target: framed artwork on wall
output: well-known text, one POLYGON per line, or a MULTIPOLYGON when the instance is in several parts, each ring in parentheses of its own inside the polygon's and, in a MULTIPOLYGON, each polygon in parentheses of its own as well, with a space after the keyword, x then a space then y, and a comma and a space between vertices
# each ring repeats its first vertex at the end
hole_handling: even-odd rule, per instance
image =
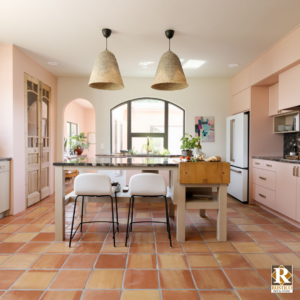
POLYGON ((88 132, 88 137, 87 135, 88 141, 90 144, 95 144, 96 142, 96 134, 93 132, 88 132))
POLYGON ((215 124, 214 117, 212 116, 207 117, 205 116, 201 116, 199 117, 195 117, 195 135, 196 137, 200 136, 201 138, 201 142, 215 142, 215 124))

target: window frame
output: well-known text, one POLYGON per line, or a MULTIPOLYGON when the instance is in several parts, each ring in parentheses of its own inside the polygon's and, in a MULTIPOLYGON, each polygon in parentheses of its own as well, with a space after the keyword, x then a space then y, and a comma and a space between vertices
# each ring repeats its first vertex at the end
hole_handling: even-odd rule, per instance
POLYGON ((71 131, 67 132, 67 138, 68 140, 67 145, 67 149, 70 150, 69 143, 69 138, 73 137, 71 135, 72 130, 71 127, 72 123, 74 125, 76 125, 76 134, 74 135, 78 135, 79 130, 79 126, 78 123, 73 122, 69 121, 67 121, 67 128, 68 126, 68 122, 70 125, 70 130, 71 131))
MULTIPOLYGON (((162 137, 164 140, 164 148, 168 149, 168 143, 169 113, 169 104, 173 105, 182 110, 183 114, 183 131, 182 135, 186 134, 185 133, 185 109, 174 103, 163 99, 151 97, 140 97, 142 98, 137 98, 126 101, 119 104, 110 109, 110 152, 112 153, 113 138, 112 133, 113 135, 113 129, 112 131, 113 125, 113 111, 120 106, 127 104, 127 150, 130 150, 132 147, 132 137, 162 137), (145 133, 133 133, 131 130, 131 114, 132 110, 131 103, 139 100, 156 100, 164 102, 164 133, 153 133, 149 132, 145 133)), ((125 148, 121 150, 126 150, 125 148)))

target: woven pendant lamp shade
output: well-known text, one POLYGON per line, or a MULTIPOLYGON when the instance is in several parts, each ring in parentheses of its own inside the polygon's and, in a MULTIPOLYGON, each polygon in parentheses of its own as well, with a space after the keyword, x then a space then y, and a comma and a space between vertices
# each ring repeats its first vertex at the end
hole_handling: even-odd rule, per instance
POLYGON ((176 54, 169 50, 165 53, 164 53, 160 59, 156 74, 152 84, 151 88, 158 90, 171 91, 176 90, 180 90, 188 87, 185 75, 183 71, 182 66, 180 60, 176 54))
POLYGON ((119 69, 117 61, 113 53, 107 50, 105 50, 99 54, 94 65, 91 76, 89 82, 89 86, 96 89, 109 90, 120 90, 124 88, 123 81, 119 69))

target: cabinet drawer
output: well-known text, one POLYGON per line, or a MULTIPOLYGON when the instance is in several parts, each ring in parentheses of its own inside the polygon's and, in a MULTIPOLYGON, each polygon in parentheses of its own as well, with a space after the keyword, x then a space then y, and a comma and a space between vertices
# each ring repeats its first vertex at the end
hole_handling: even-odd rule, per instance
POLYGON ((275 189, 276 173, 274 172, 268 171, 261 169, 253 169, 253 183, 271 190, 275 191, 275 189))
POLYGON ((253 184, 253 194, 254 200, 255 200, 266 206, 267 206, 270 208, 275 209, 276 197, 275 192, 266 188, 263 187, 256 184, 253 184))
POLYGON ((258 168, 262 169, 263 167, 263 160, 259 159, 253 159, 253 168, 258 168))
POLYGON ((10 162, 8 161, 0 161, 0 173, 5 172, 10 170, 10 162))
POLYGON ((265 161, 263 161, 263 169, 269 171, 271 171, 275 172, 276 170, 276 162, 267 160, 265 161))

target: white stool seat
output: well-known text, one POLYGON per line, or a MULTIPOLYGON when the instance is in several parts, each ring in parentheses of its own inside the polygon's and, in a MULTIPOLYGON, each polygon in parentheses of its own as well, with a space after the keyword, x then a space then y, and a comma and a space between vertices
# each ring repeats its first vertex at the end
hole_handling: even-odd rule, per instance
POLYGON ((162 175, 156 174, 147 173, 143 173, 141 174, 137 174, 133 176, 130 178, 129 187, 129 191, 132 196, 163 196, 167 195, 167 188, 166 184, 165 179, 162 175))
POLYGON ((115 192, 116 188, 117 187, 111 186, 111 180, 109 176, 105 174, 93 173, 84 173, 86 174, 82 174, 78 175, 75 179, 74 186, 74 191, 76 195, 93 196, 98 196, 111 195, 115 192))

